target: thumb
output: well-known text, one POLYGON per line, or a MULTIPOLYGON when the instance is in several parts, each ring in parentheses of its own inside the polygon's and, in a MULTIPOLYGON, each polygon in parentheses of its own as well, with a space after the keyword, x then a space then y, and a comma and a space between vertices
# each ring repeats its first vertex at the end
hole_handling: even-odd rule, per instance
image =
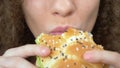
POLYGON ((91 50, 93 51, 88 51, 83 55, 85 56, 83 56, 86 61, 95 63, 100 62, 107 64, 108 64, 118 67, 120 65, 119 60, 120 62, 120 54, 116 52, 107 51, 103 50, 104 51, 98 50, 91 50))

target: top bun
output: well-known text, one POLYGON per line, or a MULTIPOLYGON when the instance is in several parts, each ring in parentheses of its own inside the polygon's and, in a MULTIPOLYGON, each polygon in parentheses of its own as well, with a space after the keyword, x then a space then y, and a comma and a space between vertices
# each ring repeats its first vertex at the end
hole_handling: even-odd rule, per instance
POLYGON ((83 58, 83 54, 87 51, 95 49, 99 50, 103 50, 103 47, 100 45, 98 45, 94 42, 93 37, 91 33, 79 30, 72 28, 68 28, 67 31, 65 31, 62 35, 58 35, 44 34, 45 33, 40 34, 35 41, 36 41, 36 43, 41 45, 48 46, 51 50, 51 54, 47 57, 41 57, 37 56, 37 58, 36 65, 41 68, 104 68, 104 64, 102 63, 90 63, 84 60, 83 58))

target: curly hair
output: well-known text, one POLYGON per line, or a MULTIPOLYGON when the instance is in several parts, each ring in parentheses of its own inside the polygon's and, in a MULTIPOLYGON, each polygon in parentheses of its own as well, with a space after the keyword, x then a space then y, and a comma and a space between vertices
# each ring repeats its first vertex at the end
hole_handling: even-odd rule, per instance
MULTIPOLYGON (((25 21, 24 16, 22 9, 22 1, 20 0, 0 0, 0 55, 2 55, 6 49, 7 50, 9 48, 15 47, 30 43, 34 43, 34 37, 31 32, 27 26, 25 21)), ((120 0, 101 0, 100 9, 99 11, 97 20, 94 28, 92 32, 94 36, 95 42, 99 43, 97 44, 102 44, 105 48, 106 49, 114 51, 116 51, 120 52, 120 30, 119 32, 120 28, 120 8, 119 10, 120 4, 119 6, 120 0)))
POLYGON ((9 48, 16 47, 29 43, 34 43, 34 38, 32 34, 28 28, 25 22, 24 15, 22 12, 23 12, 22 9, 22 0, 1 0, 0 5, 0 54, 3 54, 5 50, 7 50, 9 48))
POLYGON ((120 7, 119 9, 120 5, 120 0, 101 0, 101 3, 99 12, 97 20, 95 26, 93 30, 94 37, 96 42, 103 45, 105 48, 105 49, 109 50, 116 51, 120 52, 120 7))

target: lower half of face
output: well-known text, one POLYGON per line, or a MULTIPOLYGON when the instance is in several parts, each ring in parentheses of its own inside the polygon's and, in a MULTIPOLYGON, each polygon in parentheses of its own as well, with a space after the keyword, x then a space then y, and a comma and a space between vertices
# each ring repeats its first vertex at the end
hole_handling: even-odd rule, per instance
POLYGON ((44 33, 60 34, 65 31, 66 31, 67 28, 72 27, 78 29, 84 30, 85 31, 89 31, 89 32, 91 31, 93 27, 97 16, 99 5, 99 0, 91 0, 93 1, 89 0, 47 0, 47 3, 46 0, 24 0, 23 7, 24 12, 27 23, 30 29, 36 38, 41 32, 44 33))

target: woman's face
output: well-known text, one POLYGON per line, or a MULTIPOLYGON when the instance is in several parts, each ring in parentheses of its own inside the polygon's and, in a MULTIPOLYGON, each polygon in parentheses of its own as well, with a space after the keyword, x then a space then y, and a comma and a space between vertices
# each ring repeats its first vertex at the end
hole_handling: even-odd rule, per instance
POLYGON ((66 28, 71 27, 78 29, 84 30, 87 31, 91 31, 93 27, 97 16, 99 5, 100 0, 24 0, 23 5, 23 9, 25 16, 26 21, 30 29, 36 38, 41 32, 45 33, 60 34, 66 30, 66 28))

